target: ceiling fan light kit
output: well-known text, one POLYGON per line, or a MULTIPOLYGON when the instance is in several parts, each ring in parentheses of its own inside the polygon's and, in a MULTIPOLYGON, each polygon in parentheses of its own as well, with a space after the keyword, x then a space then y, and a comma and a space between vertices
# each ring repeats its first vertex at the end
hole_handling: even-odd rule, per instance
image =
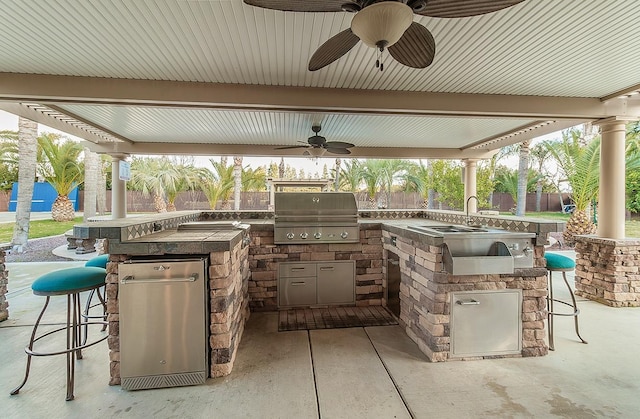
POLYGON ((353 18, 351 24, 351 30, 362 41, 368 46, 374 48, 379 47, 382 42, 384 47, 388 47, 398 42, 413 21, 413 12, 411 8, 405 4, 398 2, 386 1, 384 2, 376 3, 361 10, 353 18))
POLYGON ((392 58, 401 64, 412 68, 421 69, 431 65, 436 54, 436 45, 433 35, 425 26, 413 21, 413 14, 438 18, 461 18, 492 13, 515 5, 525 0, 243 0, 248 5, 270 9, 298 12, 344 12, 355 13, 350 27, 329 38, 311 56, 308 67, 309 71, 316 71, 334 62, 347 53, 362 40, 367 46, 378 49, 376 67, 383 71, 382 54, 386 48, 392 58))

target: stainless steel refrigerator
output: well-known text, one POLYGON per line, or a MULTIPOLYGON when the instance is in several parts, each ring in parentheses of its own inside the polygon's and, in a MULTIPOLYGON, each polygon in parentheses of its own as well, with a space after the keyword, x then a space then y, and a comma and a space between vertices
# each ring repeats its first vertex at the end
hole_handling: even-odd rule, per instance
POLYGON ((208 376, 206 277, 206 259, 180 259, 125 262, 119 264, 119 311, 121 387, 128 390, 203 384, 208 376))

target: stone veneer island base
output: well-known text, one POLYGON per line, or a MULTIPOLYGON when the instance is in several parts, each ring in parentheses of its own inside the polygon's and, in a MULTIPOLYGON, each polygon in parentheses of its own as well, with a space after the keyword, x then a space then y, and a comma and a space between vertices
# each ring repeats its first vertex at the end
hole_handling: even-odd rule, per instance
POLYGON ((399 257, 401 275, 400 294, 400 324, 408 335, 432 362, 446 361, 456 359, 469 359, 498 358, 520 356, 542 356, 548 353, 546 341, 545 320, 547 316, 547 279, 543 255, 545 249, 541 246, 534 246, 534 259, 535 267, 526 269, 516 269, 515 274, 454 275, 444 272, 442 264, 442 247, 430 245, 402 234, 396 229, 393 233, 383 231, 384 248, 386 260, 390 251, 399 257), (491 291, 506 289, 522 290, 522 338, 520 355, 488 355, 458 358, 451 358, 451 293, 462 291, 491 291))
POLYGON ((640 307, 640 239, 631 239, 617 240, 585 236, 581 236, 576 239, 576 295, 593 300, 612 307, 640 307))
POLYGON ((500 356, 541 356, 547 354, 545 325, 547 286, 543 254, 548 232, 557 231, 561 224, 503 217, 474 217, 473 222, 514 231, 536 233, 533 242, 534 268, 516 269, 514 274, 486 275, 451 275, 442 270, 442 247, 417 237, 406 228, 407 218, 422 222, 426 219, 451 224, 464 224, 464 215, 454 211, 368 211, 360 213, 360 243, 341 244, 277 245, 273 243, 273 212, 239 212, 235 213, 190 211, 130 219, 90 223, 74 227, 74 236, 105 239, 105 252, 111 253, 107 269, 107 293, 111 374, 110 385, 120 384, 119 310, 118 305, 118 263, 132 258, 154 259, 160 256, 179 257, 206 256, 210 262, 209 270, 210 326, 209 330, 210 368, 211 378, 230 374, 250 310, 259 311, 277 310, 277 274, 279 262, 349 260, 355 261, 355 280, 356 306, 386 305, 387 284, 386 267, 388 252, 397 253, 401 259, 400 324, 430 360, 435 362, 450 360, 451 309, 449 301, 452 292, 522 289, 521 314, 521 353, 500 356), (231 230, 210 235, 176 231, 178 224, 194 221, 220 221, 229 224, 231 220, 240 220, 251 225, 249 246, 242 238, 241 233, 231 230))

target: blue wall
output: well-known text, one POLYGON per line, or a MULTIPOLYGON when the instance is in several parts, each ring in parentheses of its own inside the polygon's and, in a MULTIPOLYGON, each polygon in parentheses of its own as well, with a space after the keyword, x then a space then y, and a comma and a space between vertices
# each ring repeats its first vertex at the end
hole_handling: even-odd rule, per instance
MULTIPOLYGON (((50 212, 53 203, 58 195, 54 188, 47 182, 36 182, 34 185, 34 189, 31 210, 33 212, 50 212)), ((17 203, 18 187, 18 182, 15 182, 12 187, 11 195, 8 207, 8 211, 15 212, 17 203)), ((72 203, 75 211, 78 211, 79 207, 78 196, 78 188, 76 187, 68 196, 72 203)))

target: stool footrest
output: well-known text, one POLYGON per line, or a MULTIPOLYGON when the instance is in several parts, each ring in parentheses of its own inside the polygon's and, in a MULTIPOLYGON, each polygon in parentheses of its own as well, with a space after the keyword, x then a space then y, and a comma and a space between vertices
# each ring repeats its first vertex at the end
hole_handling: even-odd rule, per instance
MULTIPOLYGON (((75 351, 83 349, 94 345, 103 341, 108 338, 108 334, 99 339, 87 344, 87 343, 67 349, 54 352, 38 352, 31 349, 30 350, 28 346, 24 349, 26 353, 32 356, 47 356, 58 355, 75 351)), ((69 329, 73 328, 73 326, 68 327, 64 326, 57 329, 48 332, 34 339, 33 342, 34 343, 41 339, 45 337, 61 331, 65 331, 69 329)), ((81 326, 95 324, 103 325, 107 324, 107 322, 83 322, 81 326)))

